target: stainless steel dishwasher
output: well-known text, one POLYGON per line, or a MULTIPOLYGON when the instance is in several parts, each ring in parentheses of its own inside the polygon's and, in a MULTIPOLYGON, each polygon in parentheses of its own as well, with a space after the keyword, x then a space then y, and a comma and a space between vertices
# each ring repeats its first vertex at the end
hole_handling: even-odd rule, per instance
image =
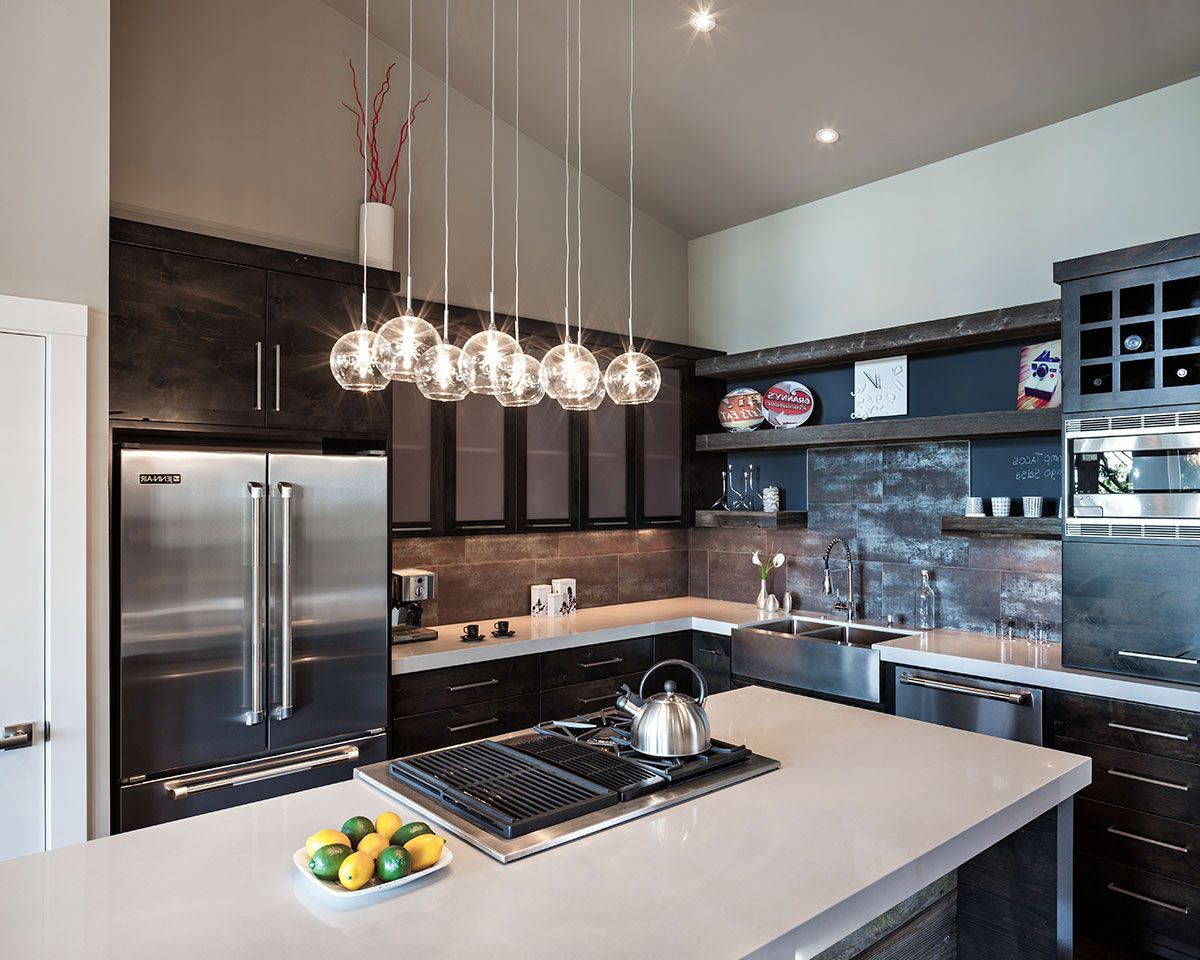
POLYGON ((1043 745, 1043 690, 1036 688, 898 665, 895 674, 894 689, 896 715, 1036 745, 1043 745))

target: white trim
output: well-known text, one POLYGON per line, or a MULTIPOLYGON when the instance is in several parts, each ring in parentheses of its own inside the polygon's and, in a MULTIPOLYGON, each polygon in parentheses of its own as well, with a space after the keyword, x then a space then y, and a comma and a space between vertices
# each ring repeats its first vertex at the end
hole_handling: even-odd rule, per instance
POLYGON ((46 841, 49 849, 87 840, 88 800, 87 492, 87 306, 0 295, 0 332, 42 336, 46 342, 46 599, 46 716, 49 733, 46 744, 46 841))

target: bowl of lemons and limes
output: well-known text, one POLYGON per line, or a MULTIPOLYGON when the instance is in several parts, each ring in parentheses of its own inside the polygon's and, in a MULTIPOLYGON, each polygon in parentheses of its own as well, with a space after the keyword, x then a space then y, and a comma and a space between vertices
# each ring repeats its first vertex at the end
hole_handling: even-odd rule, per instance
POLYGON ((320 829, 308 837, 304 848, 295 852, 293 860, 299 870, 330 893, 343 897, 370 894, 393 888, 445 867, 451 862, 452 856, 444 838, 435 834, 429 825, 421 821, 404 822, 398 814, 389 811, 381 814, 373 821, 364 816, 354 816, 344 822, 340 830, 320 829))

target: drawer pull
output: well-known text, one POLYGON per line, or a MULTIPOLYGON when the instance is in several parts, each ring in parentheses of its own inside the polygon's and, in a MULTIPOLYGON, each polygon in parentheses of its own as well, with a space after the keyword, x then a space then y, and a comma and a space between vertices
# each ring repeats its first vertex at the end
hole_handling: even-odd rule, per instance
POLYGON ((1128 725, 1110 721, 1107 726, 1114 729, 1186 742, 1190 741, 1190 735, 1179 734, 1155 730, 1128 725))
POLYGON ((1119 650, 1117 652, 1119 656, 1140 659, 1146 659, 1194 666, 1200 664, 1200 660, 1192 658, 1145 653, 1141 653, 1133 651, 1119 650))
POLYGON ((614 691, 612 693, 605 695, 579 699, 579 703, 584 704, 589 704, 604 701, 615 701, 619 693, 614 691))
POLYGON ((723 656, 723 652, 719 650, 715 649, 703 648, 701 652, 717 657, 723 656))
POLYGON ((470 723, 447 727, 448 732, 455 733, 470 729, 491 725, 499 722, 499 718, 494 716, 487 719, 470 723))
POLYGON ((446 689, 450 692, 457 692, 470 689, 474 689, 498 684, 500 681, 496 677, 488 680, 459 685, 451 686, 446 689))
POLYGON ((1189 914, 1189 908, 1150 897, 1121 887, 1113 883, 1108 883, 1107 888, 1109 891, 1123 895, 1140 901, 1185 915, 1189 914))
POLYGON ((1189 786, 1185 784, 1180 784, 1147 777, 1114 769, 1109 769, 1108 773, 1113 776, 1138 781, 1152 785, 1164 787, 1185 792, 1189 791, 1189 786))
POLYGON ((173 800, 184 800, 190 797, 254 783, 264 780, 313 770, 358 759, 360 752, 357 745, 346 745, 341 747, 321 748, 301 752, 272 761, 263 761, 246 764, 240 768, 215 776, 200 774, 183 777, 163 783, 164 793, 173 800))
POLYGON ((600 661, 588 662, 582 662, 578 664, 581 668, 588 669, 596 667, 618 664, 623 662, 623 657, 614 657, 612 658, 600 661))
POLYGON ((1000 691, 910 674, 902 674, 900 678, 901 684, 927 688, 977 697, 983 699, 1002 701, 1014 705, 1028 705, 1032 703, 1032 695, 1028 690, 1000 691))
POLYGON ((1168 842, 1146 837, 1119 829, 1113 826, 1109 826, 1106 831, 1110 834, 1137 841, 1157 846, 1180 853, 1187 854, 1190 852, 1189 847, 1175 844, 1168 842))

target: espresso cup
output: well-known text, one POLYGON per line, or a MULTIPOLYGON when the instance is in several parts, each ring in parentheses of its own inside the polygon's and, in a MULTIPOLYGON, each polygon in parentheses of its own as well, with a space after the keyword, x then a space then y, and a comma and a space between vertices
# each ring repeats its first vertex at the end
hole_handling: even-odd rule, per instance
POLYGON ((474 623, 465 625, 464 635, 473 639, 479 637, 479 625, 474 623))
POLYGON ((505 620, 501 620, 494 622, 495 631, 500 634, 507 634, 509 631, 509 621, 505 620))

